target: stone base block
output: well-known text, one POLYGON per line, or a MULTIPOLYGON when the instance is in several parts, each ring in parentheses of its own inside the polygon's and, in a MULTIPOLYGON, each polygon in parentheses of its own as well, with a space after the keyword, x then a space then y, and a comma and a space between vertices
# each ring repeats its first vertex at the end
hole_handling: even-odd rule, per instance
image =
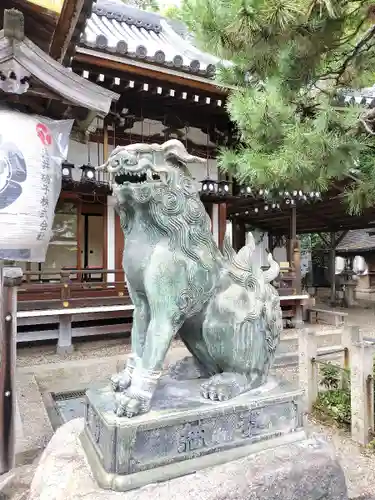
POLYGON ((115 413, 116 396, 110 388, 87 390, 85 426, 82 441, 92 471, 100 486, 118 491, 126 491, 149 483, 172 479, 208 467, 234 460, 265 448, 274 447, 281 443, 290 443, 304 438, 302 418, 302 392, 283 381, 271 380, 263 386, 228 401, 209 401, 200 396, 201 380, 175 380, 165 376, 160 382, 153 400, 152 412, 133 418, 117 417, 115 413))
POLYGON ((84 424, 81 418, 70 422, 59 429, 51 440, 42 457, 31 486, 29 500, 184 500, 188 499, 215 500, 348 500, 347 492, 343 473, 327 444, 319 439, 308 439, 279 446, 273 449, 254 453, 246 457, 217 466, 198 470, 191 475, 156 484, 150 479, 148 485, 136 490, 121 493, 101 489, 91 474, 79 437, 82 432, 84 424))
POLYGON ((69 345, 65 346, 57 345, 56 349, 56 353, 59 355, 63 356, 65 355, 72 354, 74 351, 74 347, 73 345, 69 345))

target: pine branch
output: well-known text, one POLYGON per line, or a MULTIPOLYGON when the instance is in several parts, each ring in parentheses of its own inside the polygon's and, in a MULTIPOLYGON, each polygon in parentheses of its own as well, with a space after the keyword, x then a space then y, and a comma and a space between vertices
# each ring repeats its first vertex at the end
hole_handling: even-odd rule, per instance
POLYGON ((364 48, 367 43, 374 37, 375 33, 375 25, 370 28, 356 45, 348 56, 343 61, 340 68, 334 73, 337 74, 336 80, 336 84, 339 84, 339 80, 342 75, 346 70, 351 62, 358 56, 362 48, 364 48))
POLYGON ((222 151, 218 159, 220 168, 235 175, 240 182, 246 182, 258 187, 272 187, 283 189, 313 189, 321 191, 327 189, 334 180, 348 178, 354 182, 346 194, 351 212, 375 202, 375 162, 371 144, 375 129, 375 110, 363 114, 363 109, 355 105, 336 110, 337 96, 346 87, 359 80, 366 86, 368 77, 373 84, 372 66, 375 55, 375 26, 366 24, 374 17, 375 9, 365 10, 372 4, 367 0, 297 0, 183 0, 191 6, 189 13, 191 24, 207 50, 233 60, 234 66, 221 72, 221 78, 237 86, 230 91, 227 108, 230 118, 237 127, 239 140, 236 148, 222 151))

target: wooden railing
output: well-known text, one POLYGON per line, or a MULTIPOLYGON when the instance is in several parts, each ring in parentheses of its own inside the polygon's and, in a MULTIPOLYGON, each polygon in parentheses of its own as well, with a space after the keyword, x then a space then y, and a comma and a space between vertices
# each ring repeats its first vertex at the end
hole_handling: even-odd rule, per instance
MULTIPOLYGON (((19 289, 18 294, 19 310, 34 309, 77 307, 84 307, 94 305, 126 304, 130 302, 123 271, 122 269, 106 269, 94 268, 81 270, 70 268, 69 269, 36 271, 25 271, 22 284, 19 289)), ((292 295, 296 293, 294 285, 295 274, 290 270, 284 270, 277 279, 277 288, 280 296, 292 295)))
POLYGON ((72 269, 37 271, 28 271, 24 272, 23 282, 18 291, 19 311, 31 308, 35 309, 78 307, 83 307, 97 305, 125 304, 130 302, 129 296, 123 276, 123 270, 95 269, 82 270, 72 269))

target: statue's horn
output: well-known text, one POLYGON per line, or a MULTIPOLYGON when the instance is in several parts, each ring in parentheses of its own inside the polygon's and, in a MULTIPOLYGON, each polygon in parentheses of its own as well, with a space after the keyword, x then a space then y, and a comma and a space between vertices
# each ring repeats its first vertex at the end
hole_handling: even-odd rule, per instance
POLYGON ((176 139, 172 139, 162 144, 162 149, 166 155, 172 155, 181 161, 187 163, 205 163, 206 161, 205 159, 200 157, 189 154, 182 142, 176 139))

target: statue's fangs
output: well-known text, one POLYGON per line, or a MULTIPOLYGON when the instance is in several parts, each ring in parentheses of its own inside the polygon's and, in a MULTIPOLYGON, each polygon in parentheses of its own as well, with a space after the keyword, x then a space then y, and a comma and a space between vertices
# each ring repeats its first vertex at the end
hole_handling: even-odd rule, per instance
POLYGON ((123 264, 130 296, 135 308, 131 335, 132 353, 123 371, 111 377, 114 389, 120 393, 117 415, 130 417, 149 411, 153 395, 162 372, 164 360, 172 340, 177 333, 191 354, 171 369, 174 377, 206 378, 201 387, 202 397, 213 400, 227 400, 265 383, 282 332, 282 317, 278 293, 269 283, 280 273, 278 265, 269 254, 270 268, 264 272, 255 265, 252 258, 255 245, 252 236, 247 245, 236 254, 226 236, 222 254, 214 241, 210 227, 210 220, 199 197, 198 190, 186 166, 203 160, 189 155, 180 141, 170 140, 161 145, 136 144, 116 148, 102 168, 112 176, 114 193, 125 238, 123 264))

